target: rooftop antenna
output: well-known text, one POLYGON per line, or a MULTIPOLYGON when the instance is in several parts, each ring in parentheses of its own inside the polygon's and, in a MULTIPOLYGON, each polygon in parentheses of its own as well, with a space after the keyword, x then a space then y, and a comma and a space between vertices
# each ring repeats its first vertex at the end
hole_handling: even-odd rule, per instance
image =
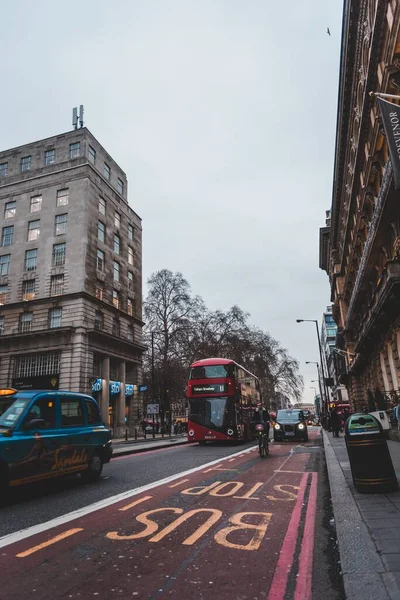
POLYGON ((84 106, 82 105, 80 105, 79 110, 79 123, 81 128, 82 128, 84 123, 83 120, 84 110, 84 106))
MULTIPOLYGON (((78 129, 78 108, 74 106, 72 114, 72 123, 74 130, 78 129)), ((79 111, 79 127, 82 128, 84 124, 83 120, 84 110, 84 106, 80 104, 79 111)))

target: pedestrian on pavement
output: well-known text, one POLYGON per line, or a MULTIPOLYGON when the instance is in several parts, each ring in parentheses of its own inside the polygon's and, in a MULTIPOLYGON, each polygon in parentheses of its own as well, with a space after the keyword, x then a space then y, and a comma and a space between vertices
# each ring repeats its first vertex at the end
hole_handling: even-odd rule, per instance
POLYGON ((343 412, 343 424, 344 422, 343 429, 348 419, 351 415, 350 411, 346 408, 343 412))
POLYGON ((341 426, 341 421, 336 409, 333 408, 330 413, 330 417, 329 421, 330 427, 333 433, 333 436, 338 438, 339 437, 339 433, 341 426))

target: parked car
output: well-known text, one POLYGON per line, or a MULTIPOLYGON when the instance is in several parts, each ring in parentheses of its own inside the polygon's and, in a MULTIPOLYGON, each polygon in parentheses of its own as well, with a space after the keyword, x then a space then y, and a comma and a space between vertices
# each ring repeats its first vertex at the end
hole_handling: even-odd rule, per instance
POLYGON ((102 421, 99 409, 95 400, 87 395, 65 391, 17 391, 12 389, 0 390, 0 396, 3 406, 9 404, 0 417, 0 494, 8 488, 55 477, 78 473, 92 481, 99 479, 104 464, 109 462, 112 455, 111 434, 102 421))
POLYGON ((308 433, 306 420, 303 411, 294 409, 293 410, 287 409, 278 410, 276 420, 273 431, 274 433, 274 441, 281 441, 286 439, 291 440, 297 440, 308 441, 308 433))

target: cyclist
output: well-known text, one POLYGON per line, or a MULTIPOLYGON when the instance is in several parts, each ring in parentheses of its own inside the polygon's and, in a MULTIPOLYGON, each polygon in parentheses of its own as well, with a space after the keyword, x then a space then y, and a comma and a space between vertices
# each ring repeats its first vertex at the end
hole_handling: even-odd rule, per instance
POLYGON ((270 416, 268 410, 263 407, 261 402, 259 402, 256 409, 253 414, 253 421, 254 425, 258 423, 263 423, 265 435, 269 441, 269 433, 271 417, 270 416))

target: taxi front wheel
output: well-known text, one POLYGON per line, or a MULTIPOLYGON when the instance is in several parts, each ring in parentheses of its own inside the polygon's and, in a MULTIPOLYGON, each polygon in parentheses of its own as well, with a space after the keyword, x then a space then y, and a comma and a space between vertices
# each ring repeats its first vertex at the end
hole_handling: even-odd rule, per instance
POLYGON ((90 462, 87 470, 82 473, 85 480, 90 481, 97 481, 100 477, 102 472, 103 464, 101 457, 96 452, 93 456, 90 462))

